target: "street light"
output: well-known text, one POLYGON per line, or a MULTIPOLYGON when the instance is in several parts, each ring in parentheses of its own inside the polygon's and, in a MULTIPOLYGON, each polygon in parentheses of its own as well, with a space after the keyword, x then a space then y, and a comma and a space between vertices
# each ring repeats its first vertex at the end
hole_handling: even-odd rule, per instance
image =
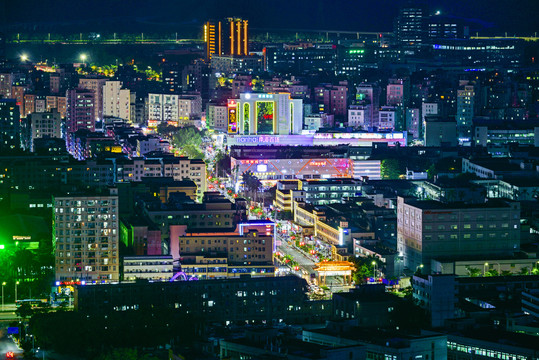
POLYGON ((6 282, 2 282, 2 311, 4 311, 4 287, 6 284, 6 282))
POLYGON ((86 66, 85 62, 86 63, 87 58, 88 58, 86 54, 85 55, 84 53, 80 55, 80 59, 86 66))
POLYGON ((17 301, 17 286, 19 285, 19 281, 16 281, 15 284, 15 304, 17 301))
POLYGON ((485 261, 484 266, 483 276, 485 276, 489 265, 487 261, 486 263, 485 261))
POLYGON ((29 59, 27 54, 22 54, 20 57, 21 61, 24 62, 28 61, 29 59))
POLYGON ((377 265, 376 261, 372 261, 372 264, 374 268, 374 276, 376 282, 376 275, 377 265))

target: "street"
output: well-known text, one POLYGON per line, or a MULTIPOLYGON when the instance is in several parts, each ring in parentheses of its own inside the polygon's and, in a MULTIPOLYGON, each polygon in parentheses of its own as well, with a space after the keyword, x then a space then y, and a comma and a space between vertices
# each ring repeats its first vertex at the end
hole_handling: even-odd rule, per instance
MULTIPOLYGON (((314 267, 316 262, 307 256, 293 246, 288 243, 286 235, 278 234, 278 238, 281 244, 277 249, 286 255, 290 255, 298 264, 300 271, 290 271, 296 276, 304 278, 311 284, 313 279, 309 275, 315 273, 314 267)), ((348 292, 351 287, 343 284, 343 279, 339 277, 328 277, 326 281, 326 285, 329 289, 331 293, 338 292, 348 292)))

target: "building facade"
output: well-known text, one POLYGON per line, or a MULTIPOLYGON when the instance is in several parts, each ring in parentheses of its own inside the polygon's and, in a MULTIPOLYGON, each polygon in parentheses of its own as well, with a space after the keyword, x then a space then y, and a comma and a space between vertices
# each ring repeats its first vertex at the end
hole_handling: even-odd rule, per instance
POLYGON ((428 273, 431 268, 431 259, 456 259, 476 256, 506 256, 520 250, 520 204, 516 202, 507 202, 496 199, 483 204, 444 204, 434 201, 426 201, 410 200, 398 196, 397 215, 397 249, 404 260, 404 266, 412 271, 422 268, 428 273))
POLYGON ((228 101, 228 134, 257 135, 281 135, 298 134, 301 132, 303 124, 303 101, 300 99, 292 99, 289 93, 269 94, 247 93, 241 93, 239 99, 232 99, 228 101))
POLYGON ((118 197, 114 195, 106 196, 71 196, 55 197, 53 204, 53 219, 56 281, 80 281, 106 283, 119 281, 120 264, 119 259, 119 234, 118 197))

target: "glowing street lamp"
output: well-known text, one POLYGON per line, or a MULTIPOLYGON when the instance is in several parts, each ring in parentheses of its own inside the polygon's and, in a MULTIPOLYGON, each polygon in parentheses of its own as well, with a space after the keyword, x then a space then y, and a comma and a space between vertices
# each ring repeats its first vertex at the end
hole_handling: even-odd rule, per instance
POLYGON ((83 54, 80 55, 80 60, 85 64, 88 57, 87 55, 83 53, 83 54))
POLYGON ((376 276, 377 267, 377 263, 376 261, 372 261, 372 264, 374 268, 374 275, 375 281, 377 277, 376 276))
POLYGON ((19 285, 19 281, 16 281, 15 284, 15 304, 17 301, 17 286, 19 285))
POLYGON ((21 61, 24 62, 28 61, 29 59, 28 55, 26 54, 22 54, 20 57, 21 61))
POLYGON ((4 311, 4 287, 6 284, 6 282, 2 282, 2 311, 4 311))

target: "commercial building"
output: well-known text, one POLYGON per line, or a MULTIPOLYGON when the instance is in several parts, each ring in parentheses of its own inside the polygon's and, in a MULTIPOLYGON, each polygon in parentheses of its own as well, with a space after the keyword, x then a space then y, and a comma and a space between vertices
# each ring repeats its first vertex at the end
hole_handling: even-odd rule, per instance
POLYGON ((206 59, 208 60, 212 59, 214 55, 220 56, 221 55, 249 55, 249 45, 248 24, 248 20, 244 20, 240 18, 231 17, 223 21, 207 21, 204 25, 204 39, 206 46, 206 59))
POLYGON ((361 181, 353 179, 327 179, 325 180, 303 180, 299 182, 299 190, 304 191, 305 197, 305 202, 315 205, 323 205, 333 203, 339 203, 346 199, 360 196, 362 187, 361 185, 361 181))
POLYGON ((516 202, 508 202, 496 199, 492 199, 484 204, 466 204, 460 203, 446 204, 429 200, 423 201, 407 199, 398 196, 397 215, 397 249, 404 260, 404 266, 412 271, 422 268, 428 273, 431 268, 431 260, 444 258, 461 259, 480 256, 505 256, 520 250, 520 204, 516 202))
POLYGON ((125 256, 123 259, 123 280, 129 280, 144 279, 156 281, 169 281, 173 276, 173 260, 171 255, 158 255, 156 256, 125 256))
POLYGON ((89 196, 85 195, 77 196, 55 196, 53 204, 53 219, 56 281, 64 281, 109 282, 119 281, 120 264, 119 259, 119 234, 118 197, 114 195, 99 195, 89 196))
POLYGON ((399 11, 399 13, 395 23, 395 32, 398 43, 403 46, 410 47, 418 47, 425 43, 427 36, 427 8, 420 6, 404 6, 399 11))
POLYGON ((474 121, 474 127, 473 140, 476 145, 488 147, 502 147, 512 143, 527 146, 531 145, 539 148, 539 122, 534 122, 529 120, 523 121, 499 121, 489 120, 487 121, 474 121))
POLYGON ((18 149, 20 146, 20 119, 19 108, 16 103, 16 100, 12 99, 0 99, 0 148, 9 149, 18 149))
POLYGON ((179 253, 172 253, 174 258, 179 258, 181 268, 186 274, 195 276, 200 279, 215 278, 237 277, 246 273, 255 276, 274 276, 273 256, 275 233, 275 224, 268 221, 254 222, 240 223, 234 231, 219 230, 215 231, 206 230, 190 231, 184 226, 185 230, 171 234, 172 252, 176 248, 175 243, 179 243, 179 253))
POLYGON ((303 101, 300 99, 292 99, 289 93, 270 94, 248 93, 242 93, 237 100, 232 99, 228 101, 228 134, 255 135, 283 135, 298 134, 301 132, 303 123, 303 101))
POLYGON ((260 145, 287 146, 336 146, 343 145, 369 147, 376 143, 385 143, 389 146, 396 146, 397 142, 401 146, 407 146, 407 132, 353 132, 347 133, 335 132, 318 132, 313 134, 291 135, 234 135, 230 134, 225 138, 228 146, 247 146, 260 145))

